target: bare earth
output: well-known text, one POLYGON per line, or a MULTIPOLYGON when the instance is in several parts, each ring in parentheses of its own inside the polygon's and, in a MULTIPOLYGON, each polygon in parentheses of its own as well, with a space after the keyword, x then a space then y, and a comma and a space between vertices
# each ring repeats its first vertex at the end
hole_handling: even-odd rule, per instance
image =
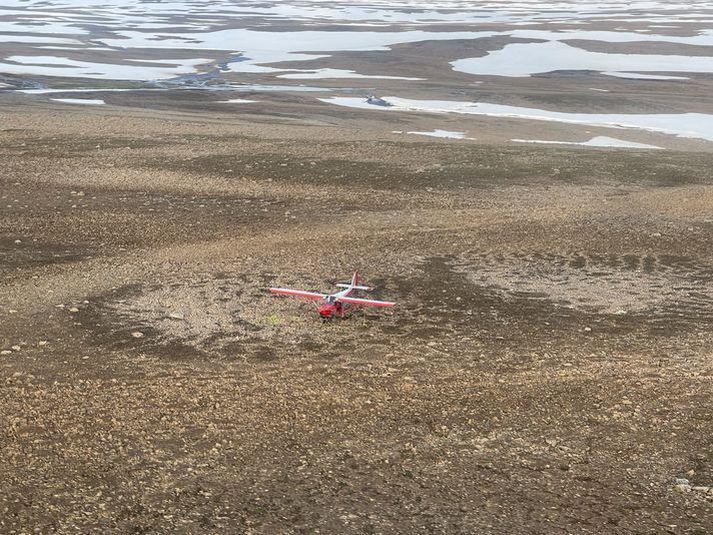
POLYGON ((713 154, 682 143, 683 150, 647 151, 483 144, 390 135, 368 113, 313 106, 309 121, 279 110, 225 114, 207 104, 190 111, 73 107, 7 98, 0 116, 0 533, 710 533, 713 529, 713 334, 713 154), (323 324, 309 305, 268 296, 264 288, 275 283, 325 291, 357 267, 378 296, 399 302, 393 315, 361 311, 346 319, 323 324), (348 114, 338 128, 328 114, 348 114))

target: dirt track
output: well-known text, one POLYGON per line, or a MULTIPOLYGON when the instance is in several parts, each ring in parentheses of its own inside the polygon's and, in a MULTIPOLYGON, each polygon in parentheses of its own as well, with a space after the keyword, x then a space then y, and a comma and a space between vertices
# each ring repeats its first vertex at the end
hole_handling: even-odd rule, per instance
POLYGON ((713 324, 713 154, 699 153, 505 147, 441 141, 393 142, 319 126, 285 125, 176 114, 165 121, 148 112, 54 113, 23 107, 4 109, 0 148, 0 370, 0 532, 373 533, 453 532, 514 533, 705 533, 713 530, 712 388, 713 324), (358 313, 346 320, 322 324, 308 305, 272 298, 263 289, 273 283, 325 291, 358 267, 379 296, 400 303, 392 316, 358 313), (675 488, 677 478, 687 478, 693 490, 675 488))

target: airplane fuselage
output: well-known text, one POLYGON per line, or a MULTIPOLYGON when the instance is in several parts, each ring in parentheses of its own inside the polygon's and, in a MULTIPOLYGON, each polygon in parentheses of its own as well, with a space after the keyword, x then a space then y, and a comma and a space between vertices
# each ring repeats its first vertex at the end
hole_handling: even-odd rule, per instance
POLYGON ((336 299, 347 296, 352 292, 352 288, 347 288, 344 290, 331 294, 324 298, 323 303, 316 309, 322 318, 327 319, 336 316, 342 316, 347 307, 336 299))

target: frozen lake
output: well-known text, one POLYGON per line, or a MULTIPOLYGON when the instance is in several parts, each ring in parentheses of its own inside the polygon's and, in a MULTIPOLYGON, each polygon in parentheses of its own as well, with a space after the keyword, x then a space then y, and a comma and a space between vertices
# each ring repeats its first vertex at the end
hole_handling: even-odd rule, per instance
POLYGON ((472 40, 498 36, 516 39, 537 39, 543 42, 509 44, 482 57, 443 58, 443 68, 476 75, 503 76, 524 76, 561 70, 590 70, 644 79, 652 73, 710 73, 713 69, 713 55, 594 53, 563 41, 577 39, 606 43, 649 42, 713 47, 713 5, 708 2, 678 3, 666 2, 486 2, 452 1, 424 2, 381 1, 365 4, 351 1, 291 0, 276 2, 241 2, 218 0, 212 2, 127 0, 6 0, 0 7, 0 42, 3 50, 24 51, 1 54, 0 74, 149 81, 209 70, 220 63, 222 73, 271 74, 287 79, 326 79, 345 78, 422 80, 421 73, 398 77, 384 69, 367 73, 349 68, 291 68, 285 63, 317 61, 341 52, 386 51, 397 45, 427 42, 472 40), (103 61, 86 61, 87 52, 101 53, 103 61), (687 35, 674 31, 682 24, 690 25, 687 35), (594 29, 607 24, 617 30, 594 29))
MULTIPOLYGON (((414 99, 392 97, 390 110, 480 115, 653 131, 712 141, 713 107, 704 96, 713 93, 713 1, 697 2, 482 1, 451 0, 419 2, 383 0, 368 3, 346 0, 216 1, 82 0, 5 0, 0 6, 0 90, 26 90, 30 98, 49 100, 42 93, 55 90, 107 91, 226 90, 245 92, 315 92, 331 92, 327 102, 344 106, 375 108, 363 101, 365 96, 400 95, 414 99), (569 90, 571 105, 565 109, 555 92, 569 90), (498 104, 487 98, 487 94, 503 96, 498 104), (689 90, 692 96, 687 102, 679 98, 689 90), (541 97, 544 106, 531 103, 541 97)), ((222 100, 245 104, 229 95, 222 100)), ((236 113, 246 106, 225 107, 236 113)), ((427 128, 413 131, 429 136, 427 128)))
MULTIPOLYGON (((557 40, 542 43, 511 44, 500 50, 492 52, 485 57, 464 59, 451 62, 455 70, 472 74, 519 77, 562 70, 591 70, 610 75, 647 79, 684 79, 686 77, 636 74, 632 71, 649 73, 656 72, 679 73, 713 73, 713 57, 649 54, 625 54, 594 52, 588 51, 557 40)), ((713 45, 713 36, 706 35, 706 41, 713 45)))

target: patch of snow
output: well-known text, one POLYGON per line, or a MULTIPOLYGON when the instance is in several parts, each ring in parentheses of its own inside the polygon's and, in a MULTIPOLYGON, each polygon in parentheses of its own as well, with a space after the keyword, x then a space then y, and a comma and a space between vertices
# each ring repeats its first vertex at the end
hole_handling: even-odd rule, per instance
POLYGON ((450 131, 438 129, 431 131, 408 131, 407 134, 411 134, 418 135, 441 138, 463 139, 467 139, 471 140, 475 138, 465 138, 465 132, 450 131))
POLYGON ((597 136, 585 142, 552 141, 544 140, 511 139, 511 141, 519 143, 553 144, 570 145, 576 145, 594 147, 623 148, 652 149, 662 149, 662 147, 646 144, 622 140, 605 136, 597 136))
POLYGON ((713 115, 698 113, 658 114, 600 114, 560 112, 531 108, 476 102, 429 100, 416 100, 393 97, 382 97, 391 106, 378 106, 369 104, 359 97, 333 97, 318 99, 323 102, 344 106, 372 110, 431 113, 451 113, 558 122, 570 124, 582 124, 602 127, 639 129, 675 135, 681 137, 694 138, 713 141, 713 115))
POLYGON ((691 78, 679 76, 662 75, 656 74, 656 75, 640 73, 618 72, 608 72, 604 71, 600 73, 602 74, 619 78, 630 79, 657 80, 665 81, 668 80, 687 80, 691 78))
POLYGON ((387 105, 369 103, 364 98, 358 97, 338 97, 334 97, 317 99, 322 102, 346 107, 366 109, 372 110, 377 109, 391 109, 391 106, 387 105))
POLYGON ((72 104, 95 105, 106 105, 105 101, 101 99, 83 99, 61 98, 53 98, 50 100, 63 103, 72 104))

